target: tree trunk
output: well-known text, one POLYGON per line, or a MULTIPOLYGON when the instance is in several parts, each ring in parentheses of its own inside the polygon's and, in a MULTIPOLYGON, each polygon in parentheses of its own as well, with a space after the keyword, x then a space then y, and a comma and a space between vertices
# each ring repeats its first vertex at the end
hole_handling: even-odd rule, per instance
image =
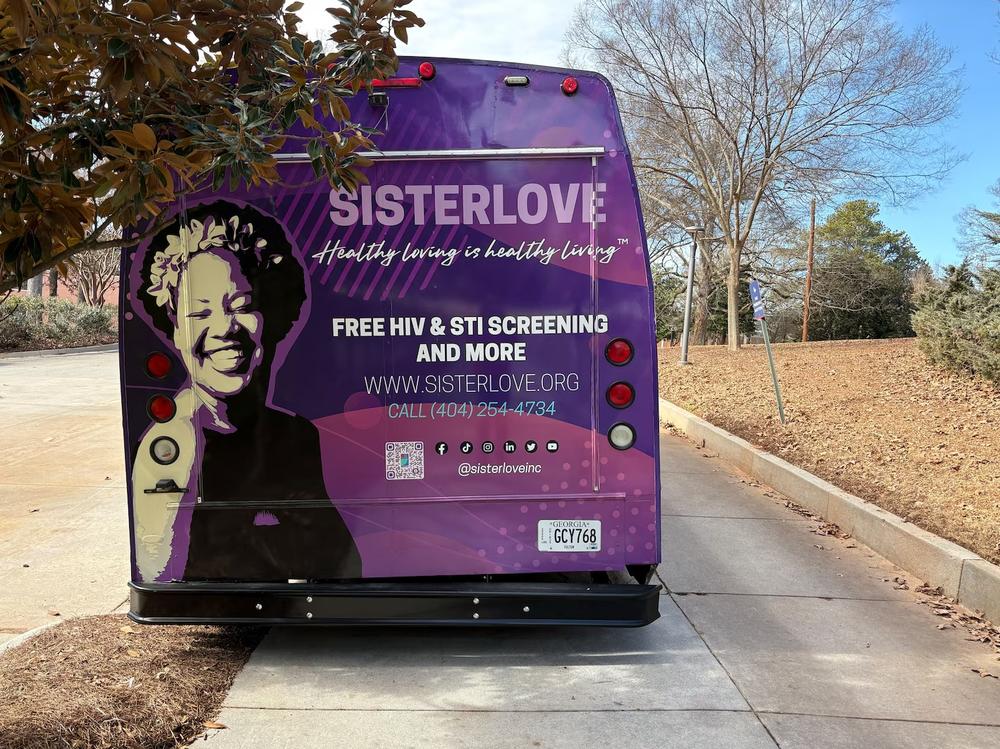
POLYGON ((808 238, 806 274, 803 303, 802 331, 801 338, 802 342, 807 342, 809 339, 809 324, 810 302, 814 260, 815 226, 815 219, 816 199, 812 198, 810 206, 810 226, 808 238))
POLYGON ((692 336, 693 342, 697 345, 706 345, 708 336, 708 327, 709 309, 707 295, 703 293, 699 285, 697 298, 695 302, 693 316, 692 336))
POLYGON ((730 351, 737 351, 740 347, 739 312, 739 291, 741 255, 742 248, 740 243, 729 247, 729 271, 727 279, 727 346, 730 351))
POLYGON ((696 296, 694 307, 692 338, 697 345, 706 345, 708 341, 708 325, 710 310, 709 299, 713 291, 714 283, 712 261, 706 251, 708 243, 702 238, 700 250, 696 296))
POLYGON ((43 274, 32 277, 27 284, 28 295, 38 297, 42 296, 43 274))
POLYGON ((58 296, 58 286, 59 274, 57 268, 53 268, 48 271, 49 296, 54 298, 58 296))

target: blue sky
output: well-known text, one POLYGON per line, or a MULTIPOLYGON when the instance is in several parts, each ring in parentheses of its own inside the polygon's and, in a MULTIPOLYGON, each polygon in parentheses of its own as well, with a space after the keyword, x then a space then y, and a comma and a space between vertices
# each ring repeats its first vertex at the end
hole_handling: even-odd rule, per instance
POLYGON ((956 262, 960 257, 954 241, 956 230, 955 214, 970 203, 985 207, 990 205, 989 189, 1000 177, 1000 66, 990 58, 991 52, 1000 52, 1000 4, 994 0, 901 0, 896 9, 896 16, 905 29, 927 24, 944 45, 953 49, 955 62, 965 67, 965 89, 957 117, 946 130, 947 141, 968 157, 939 189, 905 208, 884 208, 880 218, 891 227, 906 230, 925 259, 933 266, 956 262))
MULTIPOLYGON (((956 261, 959 257, 954 241, 956 230, 955 215, 970 202, 985 207, 990 203, 989 189, 1000 177, 1000 66, 990 59, 990 52, 1000 51, 1000 4, 994 0, 900 0, 895 10, 897 21, 908 30, 927 23, 945 46, 953 48, 955 64, 965 67, 965 90, 957 117, 945 130, 945 139, 967 158, 938 189, 903 208, 884 207, 881 217, 890 228, 907 230, 922 255, 935 267, 956 261)), ((559 65, 565 31, 576 3, 570 0, 417 0, 410 6, 427 21, 426 27, 411 33, 411 43, 402 49, 403 54, 507 60, 544 65, 559 65)), ((330 27, 324 9, 330 3, 309 0, 303 12, 306 32, 330 27)))

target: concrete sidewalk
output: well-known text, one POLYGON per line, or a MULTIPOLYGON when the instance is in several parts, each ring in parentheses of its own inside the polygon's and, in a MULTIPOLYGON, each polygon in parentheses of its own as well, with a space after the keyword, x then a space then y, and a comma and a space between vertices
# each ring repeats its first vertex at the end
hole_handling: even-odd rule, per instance
POLYGON ((0 579, 0 643, 28 630, 72 616, 109 612, 123 604, 128 595, 129 549, 117 352, 99 352, 8 357, 0 358, 0 579))
POLYGON ((662 619, 647 628, 632 630, 335 630, 276 628, 265 639, 235 683, 219 720, 229 727, 208 737, 212 747, 499 747, 803 747, 1000 747, 1000 682, 971 671, 1000 672, 997 656, 956 629, 937 630, 939 620, 917 595, 894 580, 905 574, 853 542, 815 534, 817 526, 681 438, 663 435, 664 562, 659 571, 669 590, 661 600, 662 619))

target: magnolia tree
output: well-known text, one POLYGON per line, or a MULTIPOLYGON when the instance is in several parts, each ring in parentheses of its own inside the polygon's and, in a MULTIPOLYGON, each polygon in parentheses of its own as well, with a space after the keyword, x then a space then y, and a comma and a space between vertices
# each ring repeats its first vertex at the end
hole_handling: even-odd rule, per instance
POLYGON ((54 266, 67 273, 67 262, 75 253, 123 246, 123 239, 106 237, 116 227, 143 227, 126 235, 125 246, 157 231, 162 210, 183 194, 214 185, 275 183, 280 179, 274 154, 291 138, 310 156, 316 176, 349 188, 364 180, 365 159, 357 152, 370 146, 370 132, 351 122, 345 99, 377 78, 389 76, 397 69, 396 40, 406 41, 408 29, 424 23, 405 7, 411 0, 342 0, 332 9, 333 29, 326 43, 310 41, 299 30, 301 2, 275 0, 0 0, 0 289, 1 293, 54 266), (304 135, 286 134, 298 122, 304 135))

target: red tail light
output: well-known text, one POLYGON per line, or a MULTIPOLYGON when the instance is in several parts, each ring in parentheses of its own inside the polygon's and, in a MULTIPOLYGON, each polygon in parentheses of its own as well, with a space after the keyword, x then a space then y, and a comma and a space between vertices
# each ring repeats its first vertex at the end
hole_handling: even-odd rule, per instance
POLYGON ((166 422, 173 418, 176 412, 176 406, 174 401, 169 397, 161 394, 153 396, 148 402, 147 409, 149 416, 154 420, 161 423, 166 422))
POLYGON ((423 82, 421 78, 415 77, 403 77, 405 78, 373 79, 371 82, 372 87, 376 89, 385 88, 416 88, 421 86, 423 82))
POLYGON ((167 355, 161 352, 154 352, 147 357, 145 364, 146 370, 150 377, 161 379, 167 376, 170 372, 172 368, 172 361, 167 355))
POLYGON ((621 409, 631 405, 635 397, 635 392, 633 388, 630 384, 623 382, 616 382, 609 387, 607 394, 607 400, 613 407, 621 409))
POLYGON ((436 74, 436 69, 433 63, 424 61, 418 67, 418 73, 421 79, 428 81, 433 79, 436 74))
POLYGON ((564 94, 571 96, 577 93, 579 86, 579 82, 575 77, 569 76, 562 81, 561 88, 564 94))
POLYGON ((613 340, 607 345, 605 353, 608 361, 617 366, 621 366, 628 363, 632 360, 634 353, 631 343, 621 337, 613 340))

